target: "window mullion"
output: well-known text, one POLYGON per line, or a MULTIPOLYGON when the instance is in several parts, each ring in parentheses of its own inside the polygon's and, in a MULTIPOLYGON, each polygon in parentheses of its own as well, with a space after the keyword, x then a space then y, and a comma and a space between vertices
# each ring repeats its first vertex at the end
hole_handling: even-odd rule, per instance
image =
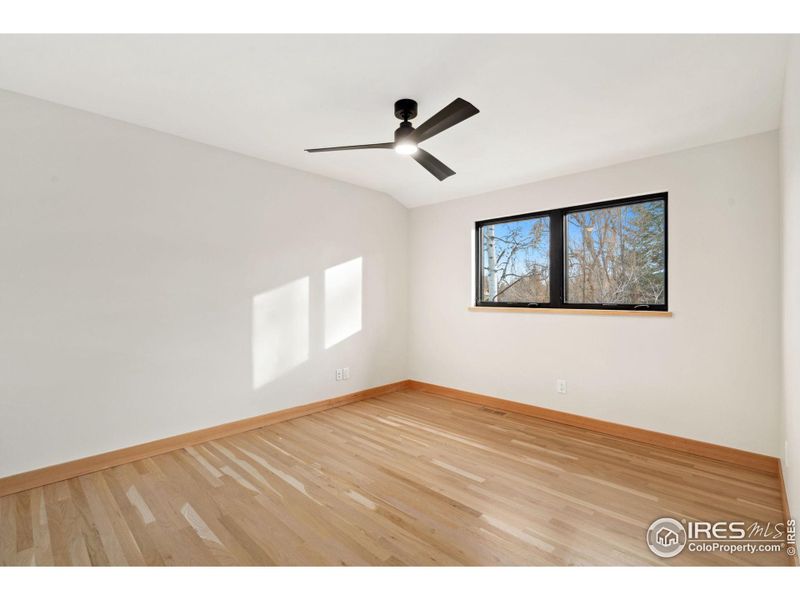
POLYGON ((556 210, 549 213, 550 219, 550 305, 553 307, 562 307, 564 303, 564 251, 563 247, 564 243, 563 210, 556 210))

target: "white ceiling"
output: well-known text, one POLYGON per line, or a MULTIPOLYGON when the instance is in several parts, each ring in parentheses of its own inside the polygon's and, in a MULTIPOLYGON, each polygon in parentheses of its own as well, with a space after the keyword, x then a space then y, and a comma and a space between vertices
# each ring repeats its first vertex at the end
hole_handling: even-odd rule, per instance
POLYGON ((0 87, 389 193, 408 206, 416 206, 778 128, 787 42, 786 36, 734 35, 671 36, 508 35, 6 35, 0 36, 0 87), (418 124, 459 95, 480 108, 481 113, 422 145, 458 173, 441 183, 411 159, 384 150, 307 154, 304 147, 389 142, 397 123, 392 111, 395 99, 409 97, 419 101, 418 124))

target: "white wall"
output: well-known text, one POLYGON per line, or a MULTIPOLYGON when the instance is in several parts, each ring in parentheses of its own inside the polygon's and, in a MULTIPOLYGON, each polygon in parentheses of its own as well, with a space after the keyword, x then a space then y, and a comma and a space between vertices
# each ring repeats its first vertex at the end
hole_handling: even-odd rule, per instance
POLYGON ((780 288, 779 194, 776 132, 772 132, 412 210, 410 222, 410 377, 419 380, 777 456, 780 424, 780 288), (468 312, 472 297, 472 234, 477 220, 667 190, 669 194, 669 302, 673 318, 468 312), (556 394, 556 378, 568 380, 568 395, 556 394))
POLYGON ((403 379, 406 375, 407 210, 386 195, 12 93, 0 93, 0 476, 32 469, 403 379), (337 383, 333 373, 336 366, 350 366, 351 380, 337 383))
MULTIPOLYGON (((769 133, 426 207, 408 211, 385 195, 27 97, 0 91, 0 476, 14 473, 309 402, 408 377, 769 454, 780 453, 780 275, 778 138, 769 133), (543 314, 492 314, 467 312, 472 296, 472 231, 475 220, 664 190, 670 193, 670 308, 676 313, 671 319, 543 314), (335 383, 332 371, 339 366, 351 367, 351 380, 335 383), (568 379, 569 394, 555 393, 555 378, 568 379)), ((784 126, 785 242, 786 307, 797 304, 800 292, 792 256, 798 256, 797 113, 787 109, 784 126)), ((798 319, 787 310, 786 391, 787 437, 796 449, 798 319)), ((798 499, 796 471, 789 470, 793 498, 798 499)), ((797 98, 797 76, 786 90, 797 98)))
POLYGON ((784 104, 780 142, 782 196, 783 288, 783 349, 784 433, 785 445, 781 449, 784 453, 784 473, 792 516, 800 519, 800 194, 800 39, 796 35, 792 42, 786 74, 784 104))

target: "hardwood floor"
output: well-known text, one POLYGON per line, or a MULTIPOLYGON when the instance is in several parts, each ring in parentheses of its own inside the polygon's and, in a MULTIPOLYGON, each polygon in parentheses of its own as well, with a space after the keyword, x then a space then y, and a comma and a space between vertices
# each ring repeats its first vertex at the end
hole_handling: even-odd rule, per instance
POLYGON ((505 413, 419 392, 394 393, 0 498, 0 565, 690 565, 789 564, 784 553, 739 554, 687 552, 668 560, 654 556, 645 544, 645 530, 654 519, 665 516, 698 520, 782 521, 781 492, 777 476, 512 413, 505 413))

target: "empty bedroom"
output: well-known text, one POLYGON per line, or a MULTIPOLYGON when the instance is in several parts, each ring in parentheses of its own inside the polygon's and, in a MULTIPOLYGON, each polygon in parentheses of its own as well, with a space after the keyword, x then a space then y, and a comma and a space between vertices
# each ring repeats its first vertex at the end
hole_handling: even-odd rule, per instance
MULTIPOLYGON (((112 26, 31 29, 0 34, 0 566, 0 580, 56 583, 69 572, 124 588, 152 581, 123 573, 181 573, 170 569, 44 569, 40 567, 274 567, 249 570, 287 583, 348 571, 402 598, 441 576, 469 596, 495 583, 515 592, 497 570, 307 570, 314 567, 601 567, 796 567, 796 522, 800 501, 800 36, 763 27, 710 33, 519 33, 476 23, 460 32, 391 33, 379 23, 336 31, 236 33, 222 8, 220 25, 148 33, 134 13, 131 34, 112 26)), ((568 577, 662 581, 664 589, 716 569, 608 570, 522 569, 507 577, 568 577)), ((748 569, 726 583, 742 590, 771 581, 796 586, 793 569, 748 569)), ((227 569, 197 569, 196 585, 227 569)))

